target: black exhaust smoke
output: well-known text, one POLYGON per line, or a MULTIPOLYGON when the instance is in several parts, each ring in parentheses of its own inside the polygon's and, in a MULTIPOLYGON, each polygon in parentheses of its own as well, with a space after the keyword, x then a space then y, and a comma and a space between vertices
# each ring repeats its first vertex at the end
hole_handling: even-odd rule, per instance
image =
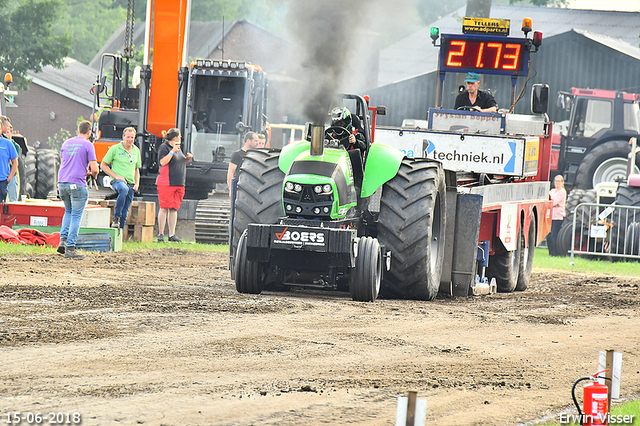
POLYGON ((296 0, 292 2, 287 21, 293 23, 291 30, 293 35, 303 51, 303 60, 301 64, 305 78, 305 95, 303 113, 312 123, 320 125, 325 123, 332 98, 343 89, 341 84, 344 72, 349 63, 348 58, 350 51, 357 48, 357 44, 353 42, 352 32, 357 30, 362 20, 362 11, 366 9, 368 3, 363 0, 340 1, 336 0, 296 0))

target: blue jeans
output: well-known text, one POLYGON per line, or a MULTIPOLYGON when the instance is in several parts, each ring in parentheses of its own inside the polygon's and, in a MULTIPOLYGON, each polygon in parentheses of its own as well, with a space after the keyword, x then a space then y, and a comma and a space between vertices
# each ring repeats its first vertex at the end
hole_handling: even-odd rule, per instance
POLYGON ((13 178, 8 184, 7 188, 8 192, 8 201, 10 202, 14 202, 18 201, 18 184, 17 186, 18 178, 17 173, 15 174, 13 178))
POLYGON ((111 182, 112 189, 118 193, 114 214, 114 218, 120 218, 120 228, 124 228, 130 207, 132 203, 135 191, 132 186, 121 180, 115 180, 111 182))
POLYGON ((6 179, 1 181, 0 182, 0 203, 4 203, 7 195, 7 184, 8 186, 6 179))
POLYGON ((59 194, 65 206, 65 213, 63 217, 61 229, 59 237, 67 239, 67 246, 75 247, 81 219, 88 199, 88 188, 82 185, 69 183, 58 183, 59 194))

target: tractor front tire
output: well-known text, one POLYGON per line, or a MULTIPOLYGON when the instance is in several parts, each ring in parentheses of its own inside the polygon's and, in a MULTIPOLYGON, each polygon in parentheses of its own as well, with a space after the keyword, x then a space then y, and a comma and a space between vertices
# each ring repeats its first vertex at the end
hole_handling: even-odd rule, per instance
POLYGON ((521 266, 521 259, 524 239, 522 235, 522 227, 519 227, 517 238, 518 243, 516 249, 512 251, 503 251, 495 254, 489 258, 489 265, 487 269, 487 276, 490 278, 495 278, 498 292, 512 293, 516 288, 519 281, 519 274, 521 266))
POLYGON ((358 250, 355 267, 351 272, 349 279, 349 288, 352 300, 356 301, 371 302, 375 301, 378 296, 380 290, 382 274, 382 258, 381 249, 377 239, 369 237, 361 237, 358 243, 358 250))
POLYGON ((421 159, 405 159, 402 162, 397 175, 383 186, 378 223, 378 239, 381 245, 391 252, 391 269, 385 275, 381 290, 383 296, 409 299, 430 300, 435 298, 439 290, 444 253, 444 239, 446 219, 444 171, 439 163, 421 159))
POLYGON ((247 231, 245 230, 240 237, 238 247, 238 252, 235 261, 235 279, 237 291, 241 293, 256 294, 260 294, 264 287, 264 280, 262 272, 262 265, 257 262, 247 260, 247 244, 246 240, 247 236, 247 231))

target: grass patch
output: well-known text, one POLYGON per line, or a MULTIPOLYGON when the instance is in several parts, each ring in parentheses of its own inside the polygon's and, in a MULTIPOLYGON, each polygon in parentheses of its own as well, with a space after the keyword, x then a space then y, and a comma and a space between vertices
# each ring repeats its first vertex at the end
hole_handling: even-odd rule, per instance
MULTIPOLYGON (((611 426, 617 425, 634 426, 640 426, 640 400, 633 400, 613 407, 611 411, 611 416, 617 416, 614 418, 612 417, 611 420, 619 420, 622 422, 616 423, 610 422, 611 426), (624 416, 628 416, 626 420, 633 418, 631 422, 623 423, 624 416)), ((561 423, 555 422, 543 423, 542 426, 579 426, 579 422, 561 423)), ((573 420, 573 415, 577 416, 577 412, 565 416, 570 420, 573 420)))
MULTIPOLYGON (((152 242, 148 243, 136 242, 123 242, 123 246, 122 251, 130 253, 141 252, 158 249, 173 248, 177 248, 182 250, 206 252, 224 253, 228 253, 228 245, 220 245, 196 243, 192 241, 184 240, 180 243, 166 242, 162 243, 152 242)), ((57 251, 55 247, 40 246, 28 244, 13 244, 0 241, 0 256, 5 255, 34 255, 53 254, 57 251)))
POLYGON ((123 252, 142 252, 156 249, 171 248, 177 248, 190 251, 204 251, 220 253, 228 253, 228 245, 210 244, 203 244, 187 240, 183 240, 179 243, 171 242, 162 242, 164 243, 152 242, 147 243, 141 242, 123 242, 123 252))
POLYGON ((553 257, 549 256, 547 250, 539 247, 535 252, 533 267, 546 270, 585 273, 593 273, 620 276, 637 276, 639 267, 638 262, 613 262, 606 260, 599 259, 595 260, 586 259, 579 256, 574 256, 574 265, 570 264, 571 257, 553 257))

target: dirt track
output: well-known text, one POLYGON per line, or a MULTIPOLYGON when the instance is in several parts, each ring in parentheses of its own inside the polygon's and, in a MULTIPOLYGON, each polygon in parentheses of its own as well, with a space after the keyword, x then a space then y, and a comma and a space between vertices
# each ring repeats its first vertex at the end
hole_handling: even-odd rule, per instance
POLYGON ((5 424, 8 412, 81 413, 83 425, 349 425, 394 425, 396 397, 414 389, 428 401, 427 425, 511 425, 560 411, 571 404, 570 389, 574 380, 596 371, 598 350, 614 348, 623 352, 622 395, 627 397, 640 394, 639 279, 535 272, 529 291, 519 293, 429 302, 381 300, 371 304, 352 302, 346 293, 308 291, 268 292, 258 296, 239 295, 229 278, 225 255, 166 249, 139 254, 91 254, 83 261, 71 261, 52 255, 0 257, 0 385, 0 421, 5 424))

